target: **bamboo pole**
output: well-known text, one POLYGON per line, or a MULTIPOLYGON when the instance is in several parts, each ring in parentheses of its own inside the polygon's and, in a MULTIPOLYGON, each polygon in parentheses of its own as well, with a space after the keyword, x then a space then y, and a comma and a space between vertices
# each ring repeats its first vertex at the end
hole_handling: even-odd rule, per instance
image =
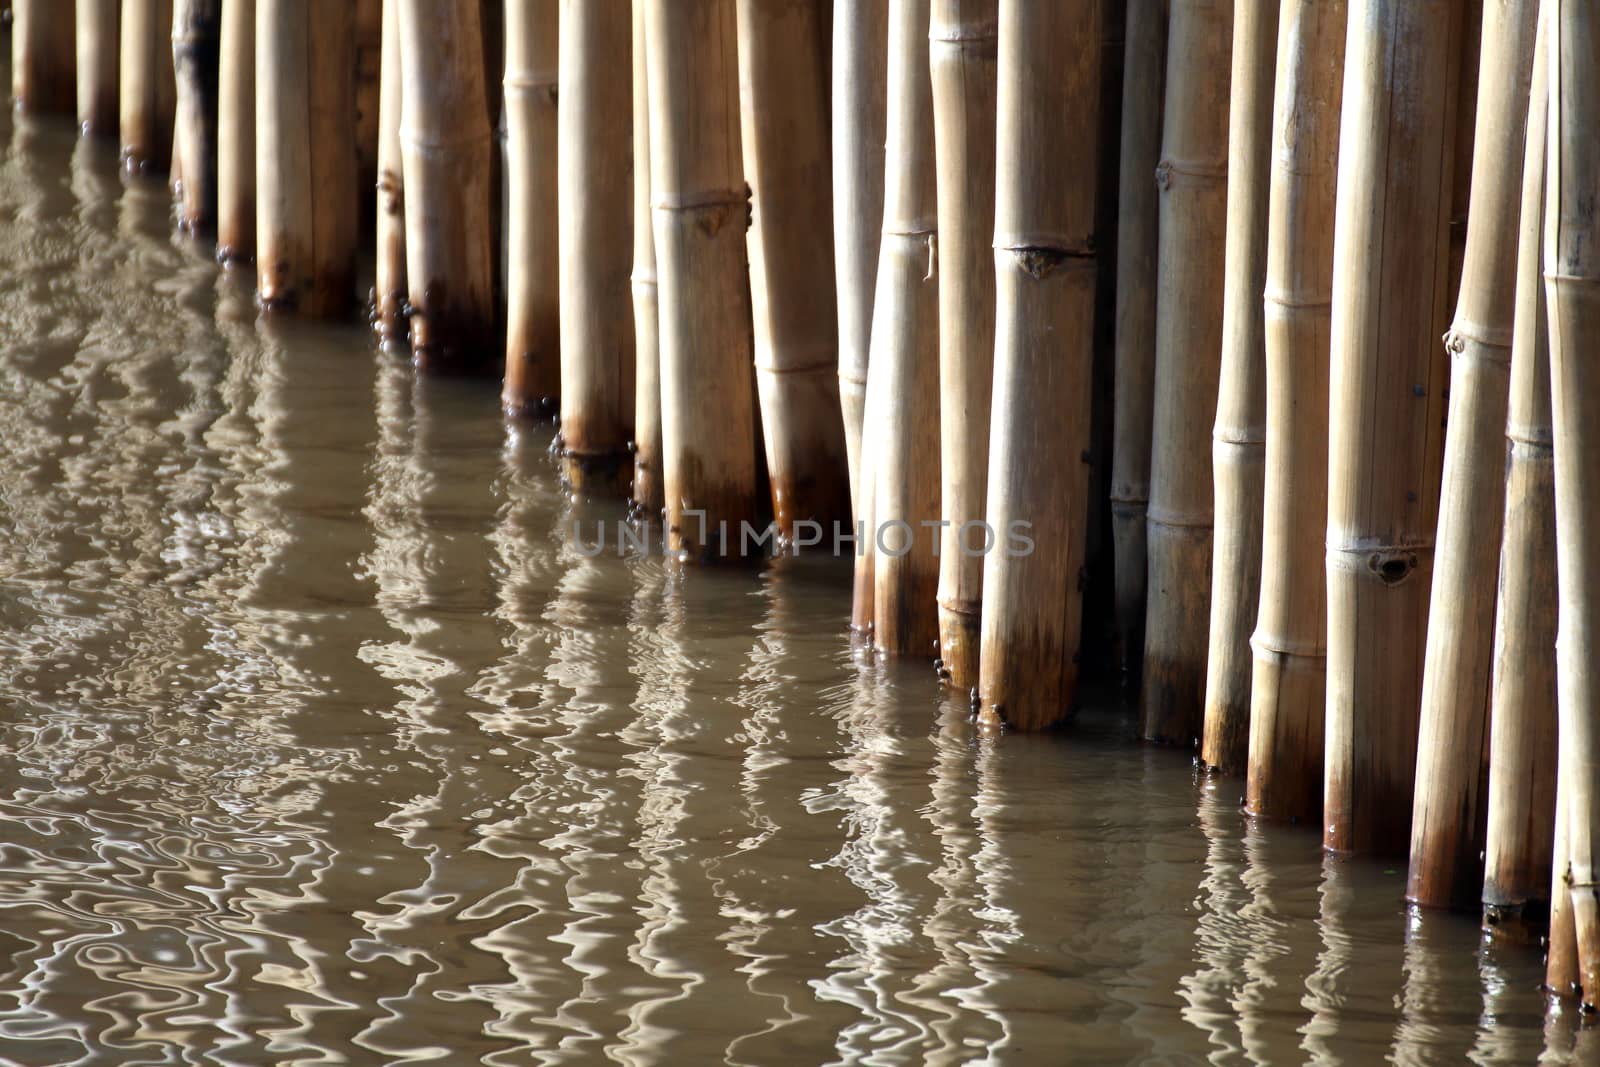
POLYGON ((1442 483, 1424 665, 1407 897, 1425 906, 1479 906, 1482 890, 1480 779, 1484 757, 1501 533, 1505 509, 1506 428, 1522 179, 1538 0, 1512 0, 1485 5, 1465 257, 1455 320, 1445 340, 1452 362, 1442 483))
POLYGON ((634 416, 633 327, 631 319, 631 84, 615 72, 631 69, 631 0, 564 0, 559 14, 560 36, 558 143, 560 358, 560 428, 556 446, 564 479, 577 491, 625 490, 633 471, 628 449, 634 416))
POLYGON ((404 92, 404 72, 401 57, 400 0, 383 0, 380 58, 375 229, 376 253, 374 284, 374 328, 383 344, 395 344, 405 341, 409 329, 405 318, 407 291, 404 178, 400 134, 404 92))
POLYGON ((743 552, 739 523, 755 519, 757 493, 756 428, 744 233, 747 209, 739 141, 735 0, 650 0, 646 9, 653 223, 660 291, 659 331, 664 483, 668 545, 682 559, 702 562, 743 552))
POLYGON ((873 504, 867 535, 873 539, 873 644, 881 652, 930 656, 937 641, 938 541, 930 533, 940 516, 938 332, 939 292, 936 247, 937 206, 931 92, 928 62, 929 0, 890 0, 884 216, 869 358, 868 410, 873 504))
POLYGON ((1263 291, 1265 284, 1271 141, 1279 0, 1236 0, 1232 51, 1226 243, 1221 362, 1213 440, 1213 462, 1215 522, 1210 623, 1201 760, 1210 770, 1232 775, 1244 774, 1248 756, 1252 662, 1250 639, 1258 611, 1262 548, 1266 418, 1263 291))
POLYGON ((222 0, 174 0, 171 34, 176 91, 176 113, 175 152, 180 156, 183 178, 178 214, 179 229, 198 234, 215 227, 217 212, 217 188, 221 10, 222 0))
MULTIPOLYGON (((357 177, 359 188, 364 191, 374 190, 378 179, 377 155, 379 138, 382 84, 381 75, 384 8, 385 0, 355 0, 355 145, 357 157, 357 177)), ((363 196, 361 200, 361 233, 365 233, 375 219, 376 200, 363 196)))
POLYGON ((1280 12, 1271 169, 1267 274, 1263 302, 1267 371, 1263 557, 1258 622, 1254 635, 1246 809, 1256 816, 1311 821, 1320 815, 1323 772, 1323 713, 1326 682, 1326 588, 1324 550, 1327 519, 1329 364, 1334 224, 1347 15, 1346 0, 1290 0, 1280 12))
POLYGON ((665 505, 662 481, 662 447, 658 291, 651 199, 650 136, 645 0, 633 0, 632 21, 634 197, 633 203, 634 255, 631 277, 635 336, 635 443, 632 503, 635 513, 647 519, 658 519, 665 505))
POLYGON ((1570 786, 1563 775, 1570 773, 1571 767, 1558 760, 1555 819, 1552 838, 1551 905, 1544 988, 1552 993, 1565 996, 1578 994, 1580 990, 1579 958, 1572 898, 1569 888, 1571 869, 1568 857, 1570 786))
POLYGON ((72 113, 76 103, 76 39, 74 6, 63 0, 14 0, 12 31, 12 70, 14 106, 25 113, 72 113))
POLYGON ((1547 317, 1540 266, 1547 126, 1548 44, 1542 13, 1531 77, 1522 175, 1508 406, 1503 546, 1501 550, 1490 695, 1490 763, 1483 899, 1486 919, 1493 925, 1536 923, 1549 900, 1556 784, 1557 728, 1555 664, 1556 613, 1555 528, 1547 317))
POLYGON ((832 149, 835 261, 838 307, 840 392, 851 483, 860 519, 861 453, 874 292, 883 211, 887 91, 888 0, 834 0, 832 71, 832 149))
POLYGON ((1328 534, 1328 637, 1324 843, 1329 849, 1399 853, 1410 837, 1406 812, 1416 770, 1418 705, 1441 460, 1446 370, 1441 345, 1449 272, 1450 186, 1461 20, 1458 0, 1358 0, 1350 6, 1336 224, 1331 351, 1328 534))
POLYGON ((964 693, 978 685, 984 557, 980 552, 962 552, 963 530, 973 533, 986 517, 986 487, 994 357, 996 278, 994 239, 998 0, 933 0, 929 45, 937 164, 941 466, 941 516, 938 599, 940 672, 950 686, 964 693))
POLYGON ((171 0, 123 0, 120 24, 119 79, 119 131, 123 164, 128 170, 139 172, 168 170, 172 152, 171 135, 175 119, 175 85, 169 36, 172 10, 171 0))
POLYGON ((1082 601, 1082 573, 1088 517, 1090 393, 1097 264, 1094 245, 1097 166, 1084 156, 1097 145, 1100 53, 1093 47, 1073 48, 1070 43, 1098 41, 1103 14, 1099 0, 1002 0, 1000 12, 995 229, 996 309, 994 400, 988 478, 988 522, 1002 542, 984 557, 980 682, 981 715, 1023 729, 1042 729, 1069 713, 1074 702, 1082 601), (1013 537, 1018 530, 1033 543, 1029 551, 1013 537))
POLYGON ((500 346, 494 338, 493 248, 490 224, 492 134, 487 117, 480 12, 477 4, 402 0, 399 11, 401 63, 405 88, 399 136, 403 165, 408 303, 413 360, 425 370, 468 371, 492 364, 500 346))
POLYGON ((829 132, 828 26, 825 4, 794 4, 785 0, 738 0, 742 153, 752 197, 752 219, 748 239, 756 379, 773 512, 780 537, 792 540, 801 521, 829 526, 850 517, 850 490, 837 375, 839 346, 833 254, 829 132))
POLYGON ((1231 0, 1171 0, 1161 160, 1157 173, 1160 204, 1151 486, 1147 518, 1147 599, 1143 691, 1143 736, 1150 741, 1188 745, 1201 733, 1209 620, 1213 500, 1209 432, 1216 409, 1220 363, 1225 251, 1232 4, 1231 0))
POLYGON ((224 263, 245 262, 254 254, 256 201, 255 192, 255 38, 256 0, 225 0, 222 11, 220 75, 217 142, 217 257, 224 263))
MULTIPOLYGON (((557 95, 560 0, 531 0, 509 3, 506 10, 506 61, 504 89, 507 132, 508 232, 508 328, 502 405, 510 413, 555 414, 561 379, 557 177, 558 141, 557 95)), ((636 78, 641 59, 634 55, 636 78)))
POLYGON ((114 133, 118 125, 119 35, 119 0, 76 0, 75 9, 76 52, 75 56, 77 116, 81 132, 96 135, 114 133))
POLYGON ((313 317, 342 314, 353 303, 359 193, 354 148, 353 8, 312 0, 257 0, 256 43, 257 286, 261 305, 268 310, 293 309, 313 317))
POLYGON ((1146 535, 1153 420, 1159 199, 1154 176, 1161 154, 1163 93, 1168 27, 1168 0, 1128 0, 1121 123, 1115 328, 1113 443, 1110 497, 1113 538, 1116 624, 1125 676, 1137 678, 1143 653, 1147 562, 1146 535))
POLYGON ((1544 259, 1549 313, 1560 621, 1557 670, 1561 727, 1560 773, 1567 800, 1567 889, 1576 935, 1579 979, 1586 1007, 1600 1006, 1600 873, 1596 869, 1600 829, 1600 699, 1595 668, 1600 632, 1600 522, 1600 381, 1593 340, 1600 328, 1600 221, 1594 206, 1600 195, 1600 140, 1593 135, 1600 118, 1600 13, 1592 3, 1554 0, 1547 206, 1544 259))

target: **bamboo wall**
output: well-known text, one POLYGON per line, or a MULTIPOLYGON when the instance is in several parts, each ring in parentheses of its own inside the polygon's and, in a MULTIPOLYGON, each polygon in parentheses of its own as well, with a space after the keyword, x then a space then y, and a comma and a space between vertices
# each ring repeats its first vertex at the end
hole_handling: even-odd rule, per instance
POLYGON ((815 546, 854 558, 853 627, 863 648, 932 662, 991 725, 1025 732, 1067 722, 1080 695, 1081 651, 1108 641, 1148 740, 1199 751, 1208 774, 1239 777, 1251 816, 1307 821, 1335 851, 1410 852, 1409 898, 1421 906, 1482 907, 1491 930, 1536 939, 1551 921, 1550 985, 1600 1002, 1600 380, 1600 139, 1600 12, 1581 0, 815 0, 366 0, 349 6, 294 0, 17 0, 12 33, 14 103, 26 112, 76 115, 85 136, 114 137, 130 169, 177 178, 178 224, 257 276, 263 314, 347 315, 358 305, 357 248, 377 255, 369 311, 385 345, 408 347, 420 371, 493 376, 508 420, 559 419, 558 466, 574 491, 625 497, 687 565, 815 546), (739 536, 772 521, 773 540, 739 536))

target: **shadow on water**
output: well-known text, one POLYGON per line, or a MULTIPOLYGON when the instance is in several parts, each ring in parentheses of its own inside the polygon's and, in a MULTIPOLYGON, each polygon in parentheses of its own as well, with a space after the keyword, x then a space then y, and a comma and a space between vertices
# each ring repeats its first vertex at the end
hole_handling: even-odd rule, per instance
POLYGON ((206 249, 172 237, 164 185, 119 175, 113 151, 56 126, 0 115, 0 1059, 8 1063, 561 1063, 1376 1062, 1576 1063, 1595 1057, 1595 1033, 1545 1006, 1532 953, 1481 940, 1468 920, 1406 914, 1399 870, 1323 857, 1305 829, 1251 824, 1238 813, 1237 784, 1197 778, 1183 754, 1137 747, 1114 700, 1093 700, 1073 729, 1041 738, 984 734, 923 665, 869 662, 844 633, 850 575, 842 561, 779 559, 760 571, 681 573, 650 552, 585 552, 572 530, 621 521, 620 503, 571 501, 552 476, 549 427, 506 427, 486 383, 415 380, 406 361, 373 351, 363 328, 258 319, 247 278, 218 270, 206 249))

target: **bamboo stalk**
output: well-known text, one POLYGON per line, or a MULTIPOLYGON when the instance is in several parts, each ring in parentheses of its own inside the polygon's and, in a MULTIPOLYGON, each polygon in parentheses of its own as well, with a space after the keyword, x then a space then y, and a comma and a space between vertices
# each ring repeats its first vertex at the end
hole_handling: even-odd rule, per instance
POLYGON ((1578 972, 1585 1006, 1600 1007, 1600 873, 1596 869, 1600 832, 1600 693, 1595 665, 1600 634, 1600 521, 1600 381, 1593 340, 1600 327, 1600 227, 1594 204, 1600 196, 1600 141, 1593 134, 1600 117, 1600 13, 1593 4, 1554 0, 1548 177, 1544 259, 1549 317, 1560 618, 1557 671, 1561 725, 1560 775, 1566 794, 1568 893, 1576 933, 1578 972))
POLYGON ((1263 303, 1267 371, 1263 554, 1258 623, 1251 642, 1253 657, 1246 809, 1256 816, 1310 821, 1319 817, 1323 776, 1323 713, 1326 684, 1326 586, 1323 548, 1327 525, 1329 361, 1334 250, 1333 245, 1347 15, 1345 0, 1290 0, 1280 12, 1271 166, 1267 271, 1263 303))
POLYGON ((840 392, 851 484, 860 519, 861 452, 875 283, 883 211, 887 91, 888 0, 834 0, 832 75, 832 148, 835 261, 838 307, 840 392))
MULTIPOLYGON (((508 328, 502 405, 508 412, 555 414, 561 379, 557 174, 558 144, 557 90, 560 0, 533 0, 508 4, 506 11, 506 62, 504 88, 507 131, 508 233, 508 328)), ((643 60, 634 55, 635 74, 643 60)))
POLYGON ((1580 991, 1579 961, 1575 919, 1569 887, 1571 869, 1568 857, 1570 786, 1563 776, 1571 771, 1570 762, 1562 763, 1558 758, 1555 819, 1552 838, 1551 905, 1544 989, 1558 995, 1577 995, 1580 991))
POLYGON ((1231 0, 1171 0, 1161 163, 1157 172, 1160 206, 1151 486, 1147 518, 1147 602, 1143 686, 1143 734, 1147 740, 1184 745, 1193 743, 1201 733, 1209 620, 1213 503, 1209 432, 1216 409, 1222 338, 1222 283, 1225 271, 1229 77, 1233 5, 1231 0))
POLYGON ((76 100, 76 39, 74 6, 63 0, 14 0, 12 31, 12 70, 14 106, 25 113, 72 113, 76 100))
POLYGON ((183 178, 178 215, 178 228, 197 234, 215 227, 217 209, 220 34, 222 0, 174 0, 171 34, 176 91, 174 151, 180 156, 183 178))
POLYGON ((217 257, 223 263, 246 262, 254 253, 256 201, 255 192, 255 38, 256 0, 225 0, 222 11, 221 52, 217 145, 217 257))
POLYGON ((354 141, 353 8, 311 0, 258 0, 256 34, 257 288, 264 309, 292 309, 315 317, 342 314, 353 301, 359 191, 357 184, 354 141))
MULTIPOLYGON (((378 149, 382 90, 381 73, 385 0, 355 0, 355 145, 357 157, 357 179, 360 190, 374 190, 378 179, 378 149)), ((362 234, 375 220, 377 202, 372 198, 362 196, 360 216, 362 234)))
POLYGON ((1231 71, 1227 219, 1221 362, 1213 440, 1213 462, 1215 522, 1210 623, 1201 760, 1209 769, 1226 774, 1244 774, 1248 757, 1252 663, 1250 639, 1258 611, 1262 552, 1266 417, 1263 292, 1265 281, 1278 0, 1236 0, 1231 71))
POLYGON ((1023 729, 1043 729, 1073 709, 1082 601, 1082 576, 1088 516, 1090 391, 1097 264, 1094 246, 1097 166, 1084 156, 1097 145, 1100 53, 1071 43, 1098 41, 1103 16, 1099 0, 1002 0, 1000 11, 995 229, 996 309, 994 399, 988 478, 988 522, 1002 542, 984 557, 980 679, 981 715, 1023 729), (1030 551, 1014 537, 1018 532, 1033 544, 1030 551))
POLYGON ((837 375, 839 343, 834 276, 829 134, 828 27, 825 4, 794 4, 787 0, 738 0, 742 153, 752 197, 752 222, 748 236, 756 379, 772 506, 780 538, 794 539, 798 522, 832 525, 850 515, 850 490, 837 375))
POLYGON ((404 180, 400 133, 404 94, 404 71, 401 56, 400 0, 383 0, 380 58, 375 228, 376 250, 374 285, 374 328, 383 343, 393 344, 405 341, 408 331, 406 316, 407 285, 404 180))
POLYGON ((485 103, 483 47, 478 4, 469 3, 438 4, 424 0, 402 0, 399 11, 401 61, 405 88, 399 137, 403 164, 408 299, 413 358, 419 369, 451 371, 476 370, 495 361, 489 355, 500 350, 494 332, 492 230, 490 225, 492 136, 485 103))
POLYGON ((95 135, 115 133, 118 124, 119 43, 119 0, 75 0, 76 52, 75 56, 77 116, 81 132, 95 135))
POLYGON ((1540 266, 1547 129, 1548 41, 1541 11, 1527 116, 1517 256, 1508 407, 1503 546, 1501 550, 1490 695, 1490 763, 1483 899, 1486 919, 1493 925, 1536 925, 1550 899, 1556 782, 1557 732, 1555 664, 1556 615, 1555 528, 1547 317, 1540 266))
POLYGON ((660 361, 664 482, 668 547, 682 559, 699 562, 744 552, 738 524, 755 518, 757 494, 756 426, 744 233, 747 210, 739 142, 736 11, 733 0, 650 0, 646 9, 653 223, 660 291, 660 361))
POLYGON ((560 59, 558 103, 558 147, 560 347, 560 428, 556 446, 564 479, 577 491, 625 489, 632 473, 629 449, 634 411, 633 325, 631 319, 631 84, 614 72, 631 69, 631 9, 629 0, 564 0, 560 13, 560 59))
POLYGON ((1415 903, 1438 907, 1479 905, 1482 890, 1480 781, 1487 724, 1498 559, 1505 505, 1505 443, 1522 179, 1538 0, 1522 0, 1485 6, 1476 110, 1469 221, 1459 301, 1445 344, 1452 358, 1442 486, 1424 665, 1407 897, 1415 903))
POLYGON ((119 79, 119 131, 123 164, 130 172, 167 171, 171 161, 176 92, 169 37, 172 9, 171 0, 123 0, 120 24, 119 79))
POLYGON ((940 531, 938 604, 940 670, 947 683, 960 692, 970 691, 978 684, 984 555, 962 551, 964 529, 972 533, 986 517, 986 487, 995 342, 996 267, 993 248, 996 161, 998 0, 933 0, 930 36, 930 73, 933 96, 937 168, 939 287, 939 349, 942 527, 940 531))
POLYGON ((1405 812, 1412 796, 1417 754, 1417 715, 1440 473, 1446 366, 1437 339, 1443 329, 1449 270, 1450 185, 1462 14, 1457 0, 1359 0, 1350 7, 1336 225, 1331 352, 1328 534, 1328 639, 1324 843, 1330 849, 1399 853, 1410 838, 1405 812))
POLYGON ((1110 495, 1115 577, 1115 616, 1124 673, 1133 679, 1139 672, 1143 652, 1147 562, 1146 536, 1153 420, 1159 199, 1154 176, 1161 154, 1163 94, 1168 26, 1168 0, 1129 0, 1127 10, 1120 148, 1112 469, 1110 495))
POLYGON ((651 203, 650 134, 645 0, 632 0, 633 69, 634 247, 632 286, 635 338, 635 445, 632 502, 635 512, 646 518, 658 518, 665 505, 662 480, 662 445, 658 289, 651 203))
POLYGON ((930 655, 937 641, 938 541, 930 533, 940 516, 938 333, 939 291, 936 251, 937 205, 931 91, 928 63, 929 0, 890 0, 884 217, 870 345, 868 410, 873 494, 872 524, 866 532, 873 540, 873 644, 886 653, 930 655))

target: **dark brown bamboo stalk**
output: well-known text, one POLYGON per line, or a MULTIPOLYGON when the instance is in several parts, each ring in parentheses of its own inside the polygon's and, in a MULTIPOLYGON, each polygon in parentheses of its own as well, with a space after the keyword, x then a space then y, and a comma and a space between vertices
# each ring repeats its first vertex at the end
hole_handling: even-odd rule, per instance
POLYGON ((839 343, 833 257, 828 62, 829 27, 824 4, 793 4, 785 0, 738 0, 738 16, 743 160, 752 196, 752 221, 748 236, 756 377, 773 511, 780 538, 793 540, 799 523, 816 523, 826 528, 848 519, 851 511, 848 469, 837 376, 839 343))
POLYGON ((1097 266, 1094 245, 1097 168, 1092 156, 1097 139, 1100 50, 1070 43, 1099 41, 1102 13, 1098 0, 1002 0, 1000 11, 995 239, 997 289, 994 394, 988 485, 988 521, 1000 542, 985 557, 979 690, 983 716, 1023 729, 1042 729, 1071 712, 1075 698, 1082 601, 1081 576, 1088 519, 1090 389, 1097 266))
POLYGON ((114 134, 118 127, 119 35, 119 0, 76 0, 75 17, 76 51, 76 86, 77 116, 81 131, 86 134, 114 134))
POLYGON ((632 282, 635 341, 635 445, 632 501, 636 514, 646 519, 658 519, 665 504, 662 481, 662 450, 658 291, 651 199, 648 71, 644 0, 633 0, 633 58, 634 252, 632 282))
POLYGON ((408 299, 412 355, 419 369, 473 373, 498 365, 500 346, 494 333, 493 244, 491 225, 492 135, 487 115, 480 11, 477 4, 402 0, 399 15, 404 94, 400 138, 403 165, 408 299))
POLYGON ((633 475, 629 445, 634 415, 633 323, 631 319, 632 85, 616 71, 631 70, 631 0, 565 0, 561 7, 558 112, 559 283, 560 291, 560 430, 556 444, 564 479, 577 491, 623 491, 633 475))
POLYGON ((938 174, 940 399, 942 528, 939 555, 939 653, 941 674, 953 688, 966 693, 978 684, 984 558, 979 524, 986 519, 986 492, 994 355, 996 280, 994 237, 998 0, 933 0, 930 34, 930 61, 938 174))
POLYGON ((663 468, 668 546, 685 561, 708 561, 743 553, 740 523, 755 519, 757 495, 756 424, 744 234, 747 212, 740 148, 737 79, 737 22, 734 0, 649 0, 646 13, 654 232, 660 291, 660 373, 662 397, 663 468))
POLYGON ((1159 200, 1154 175, 1160 161, 1169 0, 1128 0, 1120 145, 1112 472, 1110 490, 1114 552, 1116 622, 1125 674, 1137 676, 1143 656, 1147 561, 1146 534, 1153 419, 1159 200))
POLYGON ((165 171, 170 167, 172 148, 171 137, 175 119, 175 82, 171 59, 170 35, 172 0, 123 0, 120 24, 119 81, 119 130, 123 163, 131 172, 165 171))
MULTIPOLYGON (((508 317, 505 377, 501 404, 511 413, 554 415, 561 386, 558 173, 558 121, 557 108, 560 0, 512 2, 506 8, 506 62, 504 89, 507 136, 508 317)), ((634 57, 636 72, 641 59, 634 57)))
POLYGON ((1407 897, 1422 905, 1478 907, 1482 887, 1480 782, 1486 736, 1498 561, 1505 504, 1506 428, 1523 167, 1538 0, 1512 0, 1485 5, 1466 250, 1455 320, 1445 340, 1452 359, 1442 485, 1423 679, 1407 897))
POLYGON ((258 0, 256 38, 257 279, 260 301, 266 310, 291 309, 316 317, 343 314, 353 302, 359 192, 356 176, 354 135, 353 8, 315 0, 258 0))
POLYGON ((400 134, 404 95, 404 70, 401 58, 400 0, 383 0, 380 59, 375 229, 376 247, 374 294, 374 328, 385 344, 403 342, 409 333, 405 315, 407 294, 404 178, 400 134))
POLYGON ((1248 754, 1252 660, 1249 640, 1257 618, 1261 569, 1266 420, 1263 302, 1266 269, 1271 137, 1279 0, 1235 0, 1230 105, 1227 222, 1221 364, 1213 439, 1213 465, 1215 522, 1210 623, 1201 759, 1211 770, 1234 775, 1245 773, 1248 754))
POLYGON ((1550 898, 1558 746, 1555 665, 1557 583, 1547 315, 1540 264, 1547 132, 1548 42, 1542 14, 1531 78, 1523 165, 1513 332, 1508 404, 1504 528, 1495 619, 1490 714, 1488 813, 1482 898, 1488 924, 1525 930, 1539 925, 1550 898))
POLYGON ((217 256, 224 263, 245 262, 254 254, 256 211, 255 184, 255 0, 224 0, 223 9, 217 143, 217 256))
POLYGON ((73 113, 76 101, 76 39, 74 6, 65 0, 13 0, 12 45, 13 104, 24 113, 73 113))
POLYGON ((1454 120, 1462 22, 1459 0, 1355 0, 1350 7, 1335 243, 1330 420, 1330 468, 1327 549, 1329 605, 1324 841, 1329 849, 1398 853, 1406 848, 1417 753, 1418 707, 1442 453, 1446 365, 1437 338, 1443 333, 1449 274, 1449 228, 1454 120))
POLYGON ((1311 821, 1319 818, 1323 785, 1326 604, 1324 549, 1327 524, 1329 364, 1334 227, 1347 15, 1346 0, 1291 0, 1281 8, 1272 143, 1268 257, 1264 299, 1267 424, 1262 571, 1258 623, 1251 642, 1254 655, 1246 807, 1254 816, 1311 821))
POLYGON ((1151 487, 1147 521, 1148 581, 1143 686, 1143 736, 1151 741, 1189 745, 1201 734, 1209 626, 1213 507, 1210 432, 1216 411, 1222 339, 1223 280, 1225 271, 1228 135, 1233 2, 1229 0, 1171 0, 1161 163, 1156 174, 1160 193, 1158 292, 1151 487))
MULTIPOLYGON (((355 0, 355 140, 358 184, 363 191, 375 189, 377 181, 377 158, 379 137, 382 87, 381 73, 385 0, 355 0)), ((374 218, 375 201, 363 196, 361 207, 361 233, 365 235, 374 218)))
POLYGON ((207 232, 215 227, 217 207, 218 127, 222 0, 174 0, 171 36, 176 92, 176 125, 174 150, 180 156, 183 179, 178 215, 179 229, 195 233, 207 232))

